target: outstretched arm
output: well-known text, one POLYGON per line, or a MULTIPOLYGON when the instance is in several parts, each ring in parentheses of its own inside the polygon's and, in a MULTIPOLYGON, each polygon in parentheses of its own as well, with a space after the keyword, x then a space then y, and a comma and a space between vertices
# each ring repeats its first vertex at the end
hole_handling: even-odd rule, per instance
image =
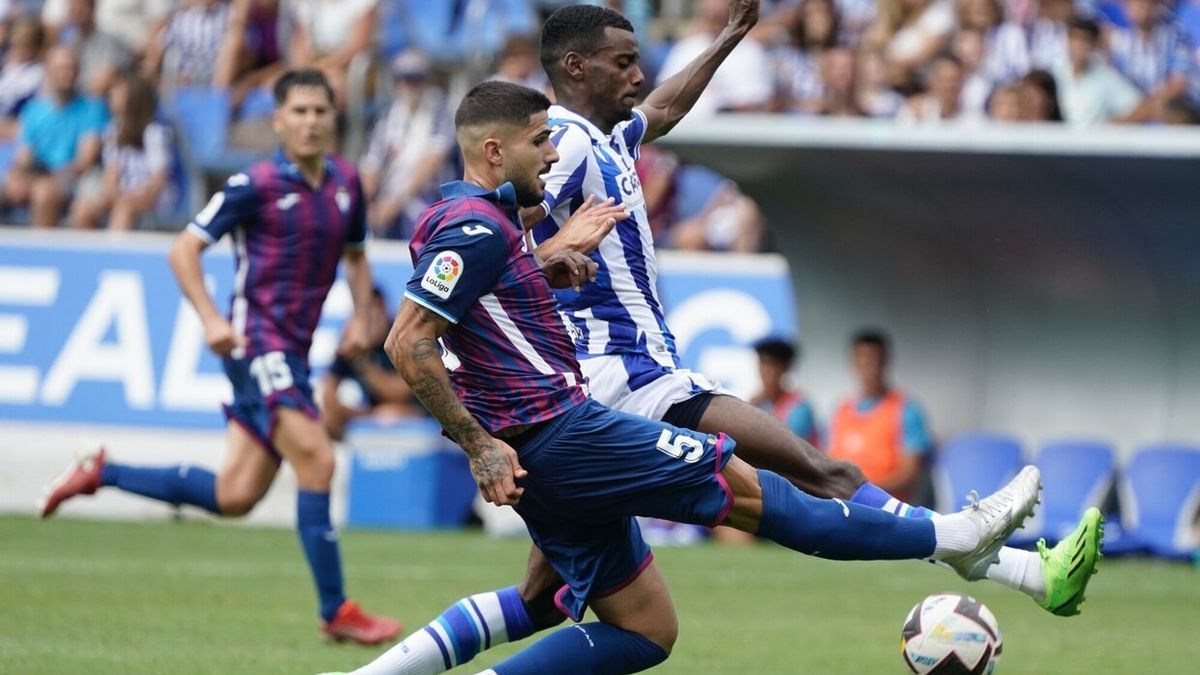
POLYGON ((717 69, 757 22, 759 13, 759 0, 729 0, 729 21, 713 43, 684 69, 654 89, 639 108, 646 117, 647 127, 643 142, 649 142, 668 133, 692 108, 713 77, 717 69))
POLYGON ((432 416, 439 421, 449 437, 461 446, 468 456, 472 473, 485 499, 497 505, 516 504, 524 490, 516 486, 516 480, 527 474, 519 465, 516 453, 510 446, 488 434, 462 404, 451 386, 449 376, 441 359, 437 341, 449 328, 449 320, 406 297, 386 341, 386 349, 397 370, 432 416))

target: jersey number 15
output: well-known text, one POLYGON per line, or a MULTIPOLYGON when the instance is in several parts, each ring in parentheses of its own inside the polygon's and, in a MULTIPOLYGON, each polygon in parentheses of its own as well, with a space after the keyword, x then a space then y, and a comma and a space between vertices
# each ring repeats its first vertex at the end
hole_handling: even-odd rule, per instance
POLYGON ((279 351, 264 353, 250 361, 249 370, 250 374, 256 379, 261 392, 264 397, 278 391, 285 390, 293 386, 294 382, 291 370, 286 362, 284 353, 279 351))

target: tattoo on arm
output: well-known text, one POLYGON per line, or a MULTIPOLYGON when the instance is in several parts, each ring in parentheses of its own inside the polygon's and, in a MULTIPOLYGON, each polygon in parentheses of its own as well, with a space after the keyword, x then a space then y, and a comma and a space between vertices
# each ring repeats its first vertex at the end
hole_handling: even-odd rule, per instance
MULTIPOLYGON (((393 359, 412 391, 434 418, 440 422, 447 434, 465 450, 472 458, 485 447, 490 437, 459 400, 450 383, 448 375, 440 358, 440 349, 434 337, 420 337, 406 347, 392 343, 393 359)), ((421 307, 419 323, 435 323, 440 319, 421 307)))

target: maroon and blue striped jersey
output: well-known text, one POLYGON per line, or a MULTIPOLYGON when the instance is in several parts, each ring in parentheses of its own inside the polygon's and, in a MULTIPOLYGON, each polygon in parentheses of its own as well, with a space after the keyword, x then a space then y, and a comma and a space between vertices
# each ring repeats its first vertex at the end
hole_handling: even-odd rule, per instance
POLYGON ((493 192, 461 180, 442 186, 442 200, 429 206, 420 217, 409 247, 415 269, 404 296, 443 317, 452 324, 442 339, 452 384, 464 405, 489 432, 548 420, 561 415, 587 399, 586 384, 577 363, 574 348, 546 276, 534 255, 524 250, 514 189, 508 182, 493 192))
POLYGON ((325 179, 316 190, 306 182, 298 167, 279 150, 273 158, 256 163, 243 173, 234 174, 187 228, 190 232, 211 244, 229 232, 233 239, 236 269, 229 316, 235 330, 248 339, 244 353, 234 353, 236 359, 274 351, 289 353, 306 359, 324 301, 335 278, 338 264, 346 248, 363 248, 366 239, 365 204, 359 177, 352 164, 333 154, 325 159, 325 179))

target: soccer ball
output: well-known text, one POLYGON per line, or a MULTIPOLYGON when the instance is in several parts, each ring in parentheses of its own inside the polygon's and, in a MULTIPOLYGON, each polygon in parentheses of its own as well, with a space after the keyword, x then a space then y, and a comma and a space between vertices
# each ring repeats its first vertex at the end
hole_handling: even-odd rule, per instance
POLYGON ((948 592, 926 597, 909 612, 902 630, 901 653, 910 672, 922 675, 989 675, 994 672, 1001 655, 1003 638, 993 614, 986 606, 969 596, 948 592))

